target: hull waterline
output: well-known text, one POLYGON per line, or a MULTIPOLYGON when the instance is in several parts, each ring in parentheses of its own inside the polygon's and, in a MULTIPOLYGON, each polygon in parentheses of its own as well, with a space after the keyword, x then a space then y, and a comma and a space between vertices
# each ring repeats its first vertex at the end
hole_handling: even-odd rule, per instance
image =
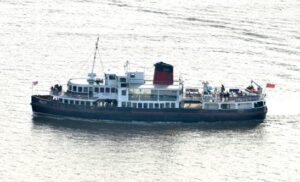
POLYGON ((204 122, 227 121, 238 121, 255 120, 259 120, 263 121, 265 119, 267 111, 267 106, 257 108, 242 110, 213 110, 191 109, 141 109, 129 108, 107 107, 103 108, 97 107, 86 107, 62 104, 56 103, 49 101, 39 99, 38 97, 32 96, 32 110, 37 113, 42 113, 63 116, 80 118, 93 119, 105 120, 128 121, 134 121, 153 122, 157 121, 162 122, 204 122))

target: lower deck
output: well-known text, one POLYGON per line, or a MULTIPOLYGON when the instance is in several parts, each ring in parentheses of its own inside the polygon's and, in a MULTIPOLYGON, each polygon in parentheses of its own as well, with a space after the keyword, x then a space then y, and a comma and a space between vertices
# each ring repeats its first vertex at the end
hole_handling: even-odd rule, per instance
MULTIPOLYGON (((249 109, 261 107, 265 106, 266 104, 264 100, 254 100, 239 102, 232 101, 228 101, 212 102, 193 102, 187 101, 177 102, 165 101, 155 102, 139 101, 121 102, 121 108, 149 109, 174 109, 178 108, 185 109, 192 109, 215 110, 225 110, 238 109, 236 110, 243 109, 249 109)), ((38 97, 39 99, 47 101, 51 101, 58 104, 75 106, 78 107, 90 107, 107 108, 118 107, 117 100, 108 100, 110 99, 103 100, 99 100, 73 99, 67 98, 61 99, 63 98, 57 98, 50 95, 38 95, 33 97, 38 97)))

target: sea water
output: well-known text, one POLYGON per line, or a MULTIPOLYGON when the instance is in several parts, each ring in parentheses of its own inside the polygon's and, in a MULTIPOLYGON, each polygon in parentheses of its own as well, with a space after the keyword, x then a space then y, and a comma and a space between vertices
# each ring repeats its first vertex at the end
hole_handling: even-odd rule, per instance
POLYGON ((229 0, 192 0, 188 1, 170 0, 54 0, 22 0, 18 1, 2 0, 0 4, 0 92, 1 96, 0 113, 0 181, 7 181, 300 181, 300 51, 300 2, 296 0, 245 0, 241 1, 229 0), (268 116, 263 123, 256 125, 229 123, 196 123, 192 124, 176 123, 126 123, 110 121, 86 120, 33 115, 30 104, 31 93, 45 93, 54 83, 66 84, 69 78, 86 77, 92 65, 96 37, 100 38, 99 49, 95 69, 98 76, 102 76, 103 71, 123 72, 124 64, 129 60, 131 70, 145 71, 146 78, 151 79, 153 75, 153 64, 161 60, 174 65, 175 79, 181 78, 186 86, 200 87, 204 80, 217 87, 223 83, 227 89, 236 86, 247 87, 252 79, 264 87, 266 83, 272 83, 276 85, 274 89, 267 89, 268 116), (38 85, 32 87, 32 81, 38 81, 38 85))

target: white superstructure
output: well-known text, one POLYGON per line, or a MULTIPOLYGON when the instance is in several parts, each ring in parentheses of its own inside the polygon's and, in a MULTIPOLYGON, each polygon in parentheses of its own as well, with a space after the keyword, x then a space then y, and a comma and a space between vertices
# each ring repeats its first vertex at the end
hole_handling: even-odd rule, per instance
POLYGON ((226 91, 224 85, 220 88, 210 86, 207 82, 203 82, 203 88, 193 87, 195 88, 184 88, 183 82, 173 80, 173 66, 162 62, 156 63, 153 81, 145 80, 144 72, 132 72, 128 70, 128 63, 126 63, 124 73, 120 74, 109 72, 104 73, 103 79, 98 78, 94 71, 94 65, 96 58, 96 52, 98 48, 98 40, 97 38, 93 65, 92 69, 87 78, 70 79, 67 84, 67 88, 64 92, 62 87, 58 85, 52 86, 50 94, 54 100, 65 104, 78 105, 84 105, 102 107, 118 107, 142 109, 166 109, 171 108, 175 109, 182 108, 196 109, 215 110, 248 109, 265 106, 265 94, 263 94, 262 89, 259 85, 252 81, 250 86, 245 89, 228 88, 226 91), (256 88, 252 85, 255 84, 256 88))

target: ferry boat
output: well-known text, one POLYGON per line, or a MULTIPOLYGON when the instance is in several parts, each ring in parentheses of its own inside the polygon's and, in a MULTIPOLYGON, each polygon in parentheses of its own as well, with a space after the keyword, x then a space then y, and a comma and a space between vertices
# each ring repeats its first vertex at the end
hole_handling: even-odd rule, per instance
POLYGON ((263 121, 266 116, 267 108, 265 98, 265 94, 261 86, 252 81, 250 86, 244 89, 236 88, 214 87, 210 86, 208 82, 203 82, 202 87, 185 87, 183 81, 173 79, 173 66, 163 62, 159 62, 155 64, 153 80, 146 80, 144 72, 126 70, 128 69, 128 63, 123 74, 118 74, 110 72, 105 72, 102 79, 98 78, 94 71, 94 66, 96 58, 96 53, 98 49, 98 39, 97 39, 92 69, 86 78, 68 80, 66 89, 57 84, 51 87, 49 95, 31 95, 31 104, 33 112, 63 116, 93 119, 104 120, 124 121, 163 122, 197 122, 228 121, 252 121, 256 120, 263 121))

